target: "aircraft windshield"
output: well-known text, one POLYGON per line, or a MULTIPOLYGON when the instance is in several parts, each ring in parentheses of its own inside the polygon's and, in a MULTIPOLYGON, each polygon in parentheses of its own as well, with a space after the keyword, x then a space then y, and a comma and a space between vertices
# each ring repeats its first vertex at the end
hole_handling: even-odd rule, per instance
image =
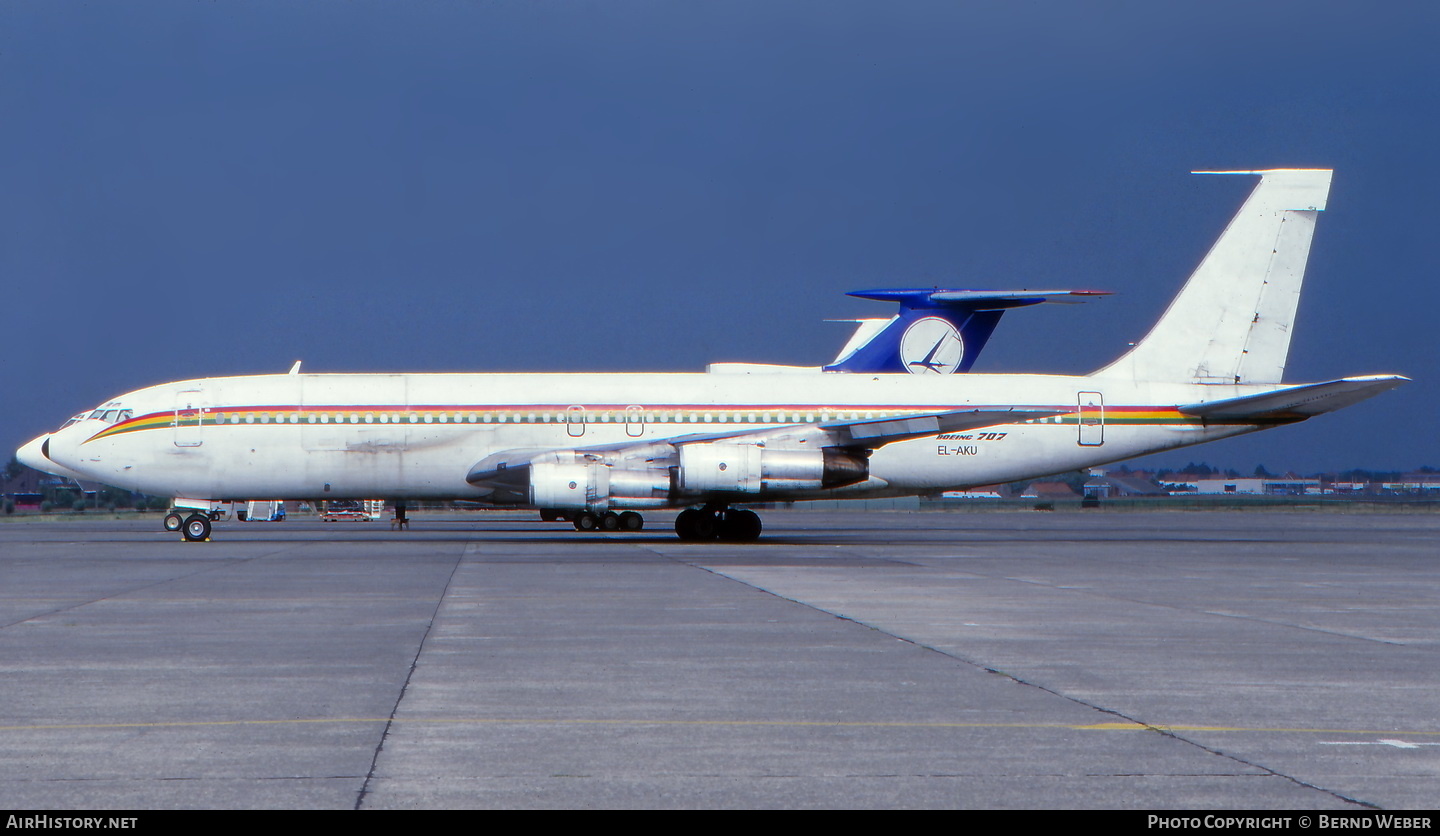
POLYGON ((133 410, 120 408, 112 406, 108 406, 95 409, 87 415, 83 413, 71 419, 65 426, 83 419, 98 420, 111 424, 126 420, 133 417, 133 410))

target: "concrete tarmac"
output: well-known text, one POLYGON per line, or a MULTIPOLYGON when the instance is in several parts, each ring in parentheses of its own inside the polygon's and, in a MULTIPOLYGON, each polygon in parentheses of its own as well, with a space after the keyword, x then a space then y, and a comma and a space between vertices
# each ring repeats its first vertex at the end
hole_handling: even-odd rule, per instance
POLYGON ((895 513, 765 512, 766 536, 757 544, 682 544, 658 514, 640 534, 588 534, 511 515, 416 516, 411 532, 389 532, 383 523, 218 523, 212 543, 188 544, 148 520, 0 524, 0 805, 12 809, 331 808, 1019 808, 1368 810, 1433 808, 1440 793, 1440 515, 1198 511, 1100 512, 895 513))

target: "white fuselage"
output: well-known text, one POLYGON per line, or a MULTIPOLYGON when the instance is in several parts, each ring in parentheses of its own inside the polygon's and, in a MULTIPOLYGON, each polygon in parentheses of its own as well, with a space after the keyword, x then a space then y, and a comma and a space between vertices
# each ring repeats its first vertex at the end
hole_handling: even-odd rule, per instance
POLYGON ((1231 436, 1275 423, 1203 422, 1176 412, 1174 406, 1273 391, 1281 384, 1239 385, 1134 382, 1103 378, 1047 375, 984 375, 818 374, 289 374, 203 379, 158 385, 126 394, 104 405, 125 420, 86 418, 48 436, 49 459, 90 479, 150 494, 205 499, 292 498, 484 499, 484 492, 465 480, 470 468, 488 456, 510 450, 558 450, 641 443, 698 434, 743 433, 770 428, 968 408, 1020 406, 1054 410, 1054 417, 893 443, 872 452, 868 480, 840 488, 794 492, 793 498, 914 494, 1031 478, 1231 436))

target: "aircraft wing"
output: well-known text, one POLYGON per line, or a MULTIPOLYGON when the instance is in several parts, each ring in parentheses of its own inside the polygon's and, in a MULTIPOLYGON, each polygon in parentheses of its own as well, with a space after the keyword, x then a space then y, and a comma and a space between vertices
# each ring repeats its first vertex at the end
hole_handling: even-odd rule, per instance
POLYGON ((1010 408, 966 409, 859 420, 837 420, 812 424, 794 424, 760 430, 740 430, 727 432, 685 435, 658 442, 646 442, 642 444, 621 443, 594 447, 580 448, 579 452, 607 452, 659 444, 679 446, 694 443, 710 443, 729 440, 746 443, 767 444, 781 442, 792 442, 810 445, 876 449, 890 443, 933 435, 1017 422, 1061 414, 1055 409, 1010 408))
POLYGON ((966 409, 921 413, 864 420, 837 420, 812 424, 793 424, 763 429, 694 434, 662 439, 565 448, 530 448, 510 450, 490 455, 472 467, 466 479, 470 484, 479 486, 508 484, 514 480, 516 469, 530 464, 581 459, 612 464, 624 462, 656 464, 674 458, 678 448, 687 445, 731 441, 739 444, 772 445, 805 449, 835 447, 856 450, 872 450, 892 443, 944 433, 956 432, 1052 416, 1062 413, 1053 409, 1011 407, 1005 408, 966 409))
POLYGON ((1272 416, 1305 418, 1329 412, 1357 403, 1407 382, 1409 378, 1396 375, 1378 375, 1342 379, 1316 384, 1300 385, 1262 394, 1178 406, 1177 410, 1182 413, 1202 418, 1227 419, 1242 419, 1272 416))
POLYGON ((1055 410, 1045 410, 1017 407, 1001 409, 969 409, 859 421, 840 421, 823 423, 818 426, 830 436, 830 446, 876 448, 890 443, 944 433, 958 432, 1002 424, 1009 424, 1061 414, 1055 410))

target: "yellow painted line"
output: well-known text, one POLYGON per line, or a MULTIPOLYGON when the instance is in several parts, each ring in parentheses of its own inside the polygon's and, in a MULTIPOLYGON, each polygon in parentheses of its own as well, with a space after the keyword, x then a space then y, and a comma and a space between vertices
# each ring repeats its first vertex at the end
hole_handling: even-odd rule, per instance
POLYGON ((0 726, 0 732, 143 729, 342 724, 525 725, 558 726, 674 726, 707 727, 771 727, 945 729, 1047 729, 1089 731, 1131 731, 1252 733, 1382 735, 1395 736, 1440 736, 1440 730, 1360 729, 1178 725, 1149 725, 1125 721, 1089 724, 950 722, 822 721, 606 719, 484 718, 295 718, 263 720, 191 721, 9 725, 0 726))

